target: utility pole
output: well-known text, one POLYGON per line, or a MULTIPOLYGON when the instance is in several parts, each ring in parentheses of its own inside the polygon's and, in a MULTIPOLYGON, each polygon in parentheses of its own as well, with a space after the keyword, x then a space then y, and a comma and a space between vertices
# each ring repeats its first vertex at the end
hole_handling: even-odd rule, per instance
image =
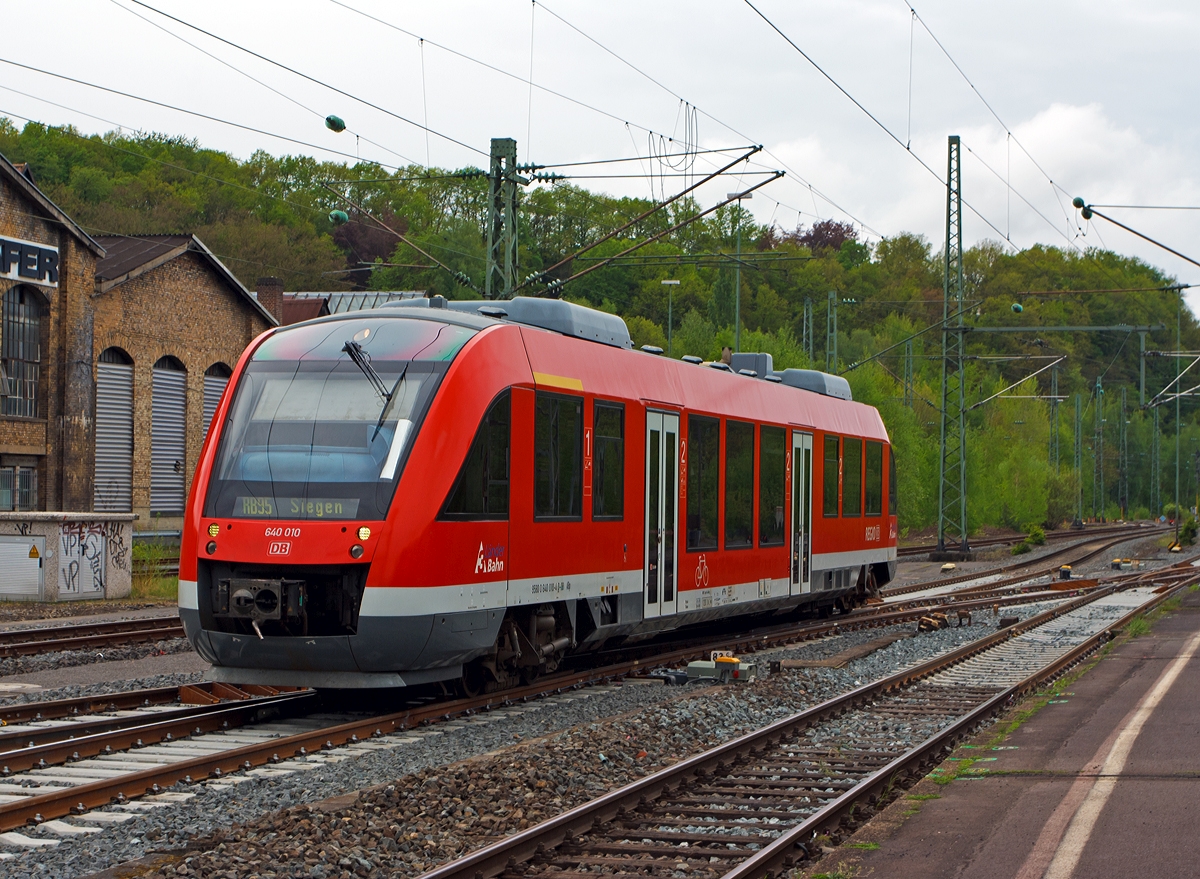
POLYGON ((1150 506, 1153 518, 1157 520, 1162 513, 1161 482, 1160 418, 1157 405, 1153 410, 1153 431, 1151 445, 1151 485, 1150 506))
POLYGON ((1075 398, 1074 460, 1074 469, 1076 478, 1077 510, 1075 522, 1075 527, 1082 527, 1083 502, 1082 481, 1082 399, 1081 394, 1076 393, 1075 398))
POLYGON ((942 347, 941 429, 940 433, 938 551, 943 552, 953 543, 963 553, 969 552, 967 528, 966 437, 965 381, 963 355, 964 351, 962 225, 961 202, 961 160, 959 136, 950 136, 948 143, 948 163, 942 347))
POLYGON ((1103 406, 1104 394, 1100 376, 1096 382, 1094 393, 1095 405, 1094 418, 1093 463, 1093 519, 1097 521, 1103 521, 1105 508, 1105 498, 1103 460, 1103 406))
POLYGON ((905 344, 903 383, 903 402, 905 406, 911 409, 913 406, 913 343, 910 338, 905 344))
POLYGON ((1121 399, 1119 433, 1119 456, 1118 460, 1119 468, 1118 502, 1120 507, 1122 519, 1127 519, 1129 502, 1128 473, 1129 466, 1128 451, 1127 406, 1127 388, 1123 386, 1121 390, 1121 399))
POLYGON ((836 291, 832 290, 828 292, 827 317, 826 350, 826 372, 836 375, 838 362, 837 349, 837 317, 838 295, 836 291))
POLYGON ((801 346, 809 361, 810 365, 815 365, 814 347, 813 304, 811 298, 807 297, 804 299, 801 346))
POLYGON ((1050 427, 1049 450, 1049 462, 1057 474, 1060 470, 1059 449, 1059 430, 1058 367, 1057 363, 1052 367, 1051 374, 1050 427))
POLYGON ((668 325, 667 329, 668 343, 667 354, 669 358, 673 356, 673 289, 681 284, 678 279, 666 279, 661 281, 661 285, 668 287, 668 325))
POLYGON ((492 138, 491 145, 488 206, 489 214, 485 287, 485 299, 512 298, 518 272, 517 253, 517 210, 516 187, 519 182, 526 182, 516 172, 516 140, 509 138, 492 138))
POLYGON ((735 218, 736 232, 735 290, 735 339, 734 352, 740 352, 740 307, 741 287, 740 283, 741 273, 741 232, 743 207, 742 203, 743 199, 749 199, 753 197, 752 193, 729 193, 727 198, 732 199, 737 198, 737 205, 735 218))

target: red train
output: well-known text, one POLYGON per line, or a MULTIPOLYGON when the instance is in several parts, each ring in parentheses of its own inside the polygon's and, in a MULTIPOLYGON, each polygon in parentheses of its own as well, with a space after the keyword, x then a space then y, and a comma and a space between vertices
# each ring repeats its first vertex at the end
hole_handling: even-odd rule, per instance
POLYGON ((209 431, 189 500, 181 554, 180 613, 195 648, 225 682, 386 688, 453 679, 468 692, 505 687, 553 669, 567 656, 718 619, 741 628, 770 616, 851 606, 892 577, 896 558, 896 481, 887 432, 875 408, 853 402, 844 379, 810 371, 773 372, 769 355, 735 355, 731 366, 678 361, 633 349, 621 319, 563 301, 519 298, 503 302, 452 302, 436 297, 365 312, 337 315, 267 332, 243 354, 209 431))

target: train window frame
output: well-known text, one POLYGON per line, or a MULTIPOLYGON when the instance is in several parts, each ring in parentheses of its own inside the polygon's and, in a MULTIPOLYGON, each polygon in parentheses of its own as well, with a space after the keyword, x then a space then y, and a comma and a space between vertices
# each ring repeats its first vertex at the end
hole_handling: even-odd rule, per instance
POLYGON ((685 546, 687 552, 704 552, 718 550, 720 545, 720 494, 721 439, 720 420, 717 416, 688 413, 687 418, 687 504, 685 512, 685 546), (711 515, 713 528, 710 542, 701 542, 702 528, 692 529, 692 515, 699 516, 701 527, 706 513, 711 515), (696 435, 711 429, 715 439, 710 450, 706 447, 697 450, 696 435), (716 478, 711 493, 712 509, 704 509, 708 500, 703 491, 703 483, 710 472, 716 478), (692 511, 696 503, 696 513, 692 511))
POLYGON ((836 518, 840 515, 841 485, 840 473, 841 467, 841 437, 833 434, 825 434, 823 438, 822 458, 823 464, 822 484, 823 514, 824 518, 836 518), (830 456, 831 442, 833 451, 832 460, 830 456))
POLYGON ((887 513, 888 517, 897 515, 898 497, 898 489, 895 462, 894 447, 888 445, 888 504, 887 513))
POLYGON ((864 458, 863 439, 856 437, 844 437, 842 446, 842 518, 861 518, 863 514, 863 490, 864 486, 863 471, 864 458), (856 460, 856 467, 851 465, 851 449, 855 449, 853 456, 856 460))
POLYGON ((865 517, 877 518, 883 516, 883 442, 867 440, 864 445, 864 476, 863 491, 864 497, 863 508, 865 517), (874 457, 874 470, 872 467, 874 457))
POLYGON ((598 399, 593 399, 592 438, 592 521, 624 521, 626 445, 626 432, 625 403, 598 399), (619 513, 597 513, 597 506, 605 502, 604 487, 605 455, 601 449, 611 448, 615 441, 617 459, 615 480, 611 483, 616 487, 616 496, 619 506, 619 513), (618 413, 619 425, 619 433, 618 437, 602 436, 599 432, 600 410, 610 410, 618 413))
POLYGON ((533 477, 533 501, 534 521, 583 521, 583 462, 584 412, 585 397, 580 396, 538 391, 535 393, 534 410, 533 477), (552 504, 553 512, 539 512, 540 487, 539 459, 543 452, 540 446, 539 426, 541 422, 540 410, 543 403, 552 403, 559 407, 572 404, 576 409, 577 425, 574 447, 574 468, 568 468, 572 486, 569 512, 563 513, 560 509, 563 468, 561 460, 558 474, 559 496, 555 497, 552 504))
POLYGON ((757 433, 755 423, 732 419, 725 419, 725 449, 723 460, 725 479, 723 522, 724 527, 723 546, 726 550, 752 549, 754 545, 756 460, 757 446, 757 433), (731 462, 731 456, 736 453, 741 457, 748 456, 749 472, 743 477, 745 482, 734 487, 731 483, 730 464, 734 463, 736 467, 745 467, 745 461, 731 462), (736 448, 731 435, 731 428, 737 433, 746 432, 737 442, 740 447, 748 437, 750 448, 736 448), (733 542, 731 532, 738 533, 744 529, 745 533, 744 542, 733 542), (735 497, 730 489, 736 489, 738 496, 748 492, 749 498, 735 497), (734 521, 731 517, 735 514, 744 521, 734 521))
POLYGON ((758 546, 762 548, 786 545, 787 538, 786 513, 788 507, 787 470, 788 451, 787 440, 788 433, 787 428, 774 425, 759 425, 758 451, 759 468, 757 509, 758 515, 758 546), (778 494, 776 498, 781 504, 774 509, 768 508, 764 499, 774 492, 768 491, 767 447, 766 437, 769 430, 773 437, 778 432, 779 459, 777 463, 777 470, 773 474, 778 480, 778 494), (765 539, 764 535, 776 529, 765 526, 773 520, 778 531, 778 539, 765 539), (775 518, 782 512, 782 516, 775 518))
MULTIPOLYGON (((459 472, 443 504, 438 519, 445 521, 509 521, 511 507, 511 474, 512 420, 511 389, 505 389, 490 402, 469 447, 459 472), (491 461, 485 433, 493 426, 489 423, 500 405, 506 405, 508 426, 504 456, 504 477, 502 481, 505 487, 504 510, 502 514, 487 510, 481 513, 452 511, 449 507, 463 487, 476 455, 484 456, 484 475, 489 474, 491 461)), ((501 481, 488 478, 484 491, 484 507, 488 506, 488 491, 492 483, 501 481)))

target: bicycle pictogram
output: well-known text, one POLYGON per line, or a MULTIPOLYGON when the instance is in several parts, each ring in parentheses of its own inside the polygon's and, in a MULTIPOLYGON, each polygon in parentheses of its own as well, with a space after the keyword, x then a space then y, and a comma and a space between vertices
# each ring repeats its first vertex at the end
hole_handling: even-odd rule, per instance
POLYGON ((709 583, 709 569, 704 555, 700 555, 695 574, 695 584, 697 588, 702 586, 707 587, 709 583))

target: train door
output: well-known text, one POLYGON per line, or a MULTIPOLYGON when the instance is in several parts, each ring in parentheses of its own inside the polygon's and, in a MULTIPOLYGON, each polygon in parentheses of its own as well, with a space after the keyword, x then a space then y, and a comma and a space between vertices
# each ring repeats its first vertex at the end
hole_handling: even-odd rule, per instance
POLYGON ((648 618, 675 613, 677 606, 677 571, 678 549, 677 531, 679 486, 679 415, 647 411, 644 561, 644 616, 648 618))
POLYGON ((810 434, 793 431, 791 462, 792 511, 791 520, 791 596, 811 592, 811 565, 812 543, 811 536, 812 518, 812 470, 813 438, 810 434))

